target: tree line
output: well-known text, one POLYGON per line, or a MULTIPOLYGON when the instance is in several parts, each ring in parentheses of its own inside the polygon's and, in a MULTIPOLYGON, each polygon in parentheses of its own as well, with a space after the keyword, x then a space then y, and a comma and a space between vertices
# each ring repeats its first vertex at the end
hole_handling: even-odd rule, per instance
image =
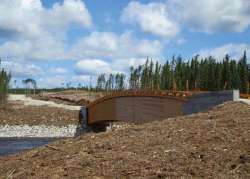
POLYGON ((125 75, 121 73, 114 74, 112 73, 108 75, 108 77, 104 74, 99 75, 97 79, 96 89, 99 91, 106 90, 106 91, 119 90, 124 90, 125 88, 125 75))
MULTIPOLYGON (((186 60, 179 56, 177 57, 173 56, 171 60, 167 60, 164 64, 160 64, 158 61, 154 62, 153 60, 148 58, 144 64, 136 67, 131 67, 129 75, 128 84, 128 89, 148 89, 167 90, 182 91, 197 90, 210 91, 223 90, 240 89, 240 93, 249 93, 250 71, 250 66, 247 61, 246 51, 240 59, 236 60, 227 55, 222 59, 217 59, 211 56, 204 58, 199 57, 199 55, 194 56, 191 60, 186 60)), ((110 74, 107 80, 104 73, 97 78, 97 89, 114 90, 120 90, 125 89, 126 84, 125 75, 123 74, 110 74)))

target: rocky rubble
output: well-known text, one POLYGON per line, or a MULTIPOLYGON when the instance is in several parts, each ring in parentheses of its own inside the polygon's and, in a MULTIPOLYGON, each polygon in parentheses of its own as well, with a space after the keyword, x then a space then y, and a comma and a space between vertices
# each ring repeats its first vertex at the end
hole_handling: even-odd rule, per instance
POLYGON ((12 137, 42 137, 46 138, 55 137, 73 137, 78 134, 77 128, 78 126, 76 125, 60 126, 48 126, 42 125, 38 126, 20 125, 8 126, 10 125, 6 125, 4 126, 0 126, 0 137, 5 137, 3 138, 12 137))

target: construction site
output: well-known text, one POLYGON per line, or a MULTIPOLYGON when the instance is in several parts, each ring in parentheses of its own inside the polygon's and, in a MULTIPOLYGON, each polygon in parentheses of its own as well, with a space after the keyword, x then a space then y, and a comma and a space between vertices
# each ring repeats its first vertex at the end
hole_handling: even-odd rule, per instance
POLYGON ((140 179, 195 178, 250 179, 250 31, 250 0, 75 0, 0 0, 0 179, 140 179))
POLYGON ((84 100, 87 109, 86 121, 77 108, 81 100, 73 102, 74 95, 69 96, 68 92, 48 94, 42 94, 47 97, 46 104, 40 104, 42 96, 38 96, 32 100, 22 100, 19 95, 18 100, 11 99, 11 106, 0 111, 1 125, 22 125, 26 124, 32 126, 36 125, 55 126, 79 125, 86 129, 73 138, 59 138, 40 147, 30 150, 20 151, 16 154, 0 157, 0 178, 101 178, 178 178, 182 177, 207 178, 246 178, 250 176, 250 137, 250 108, 245 99, 241 100, 236 91, 212 92, 193 94, 185 92, 178 92, 174 93, 161 91, 129 91, 125 92, 93 96, 84 100), (92 129, 96 127, 100 130, 101 123, 105 126, 105 131, 92 129), (190 111, 190 104, 194 111, 190 111))

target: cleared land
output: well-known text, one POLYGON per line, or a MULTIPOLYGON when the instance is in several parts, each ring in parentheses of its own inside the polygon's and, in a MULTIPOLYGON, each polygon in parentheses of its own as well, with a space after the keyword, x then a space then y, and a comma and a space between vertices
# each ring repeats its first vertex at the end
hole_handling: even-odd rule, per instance
POLYGON ((29 98, 27 98, 23 95, 12 95, 9 99, 9 105, 4 108, 0 108, 0 125, 25 125, 23 124, 32 125, 46 125, 63 126, 71 124, 77 124, 79 119, 79 106, 70 106, 61 104, 57 104, 53 102, 42 101, 29 98))
POLYGON ((250 177, 250 108, 247 104, 231 102, 217 107, 206 113, 201 113, 189 116, 179 117, 156 122, 139 125, 133 125, 117 130, 96 134, 90 133, 74 139, 60 140, 50 145, 26 152, 2 158, 0 158, 0 177, 4 178, 8 175, 14 178, 154 178, 177 177, 220 178, 218 177, 231 178, 239 177, 246 178, 250 177))
POLYGON ((30 98, 32 97, 27 97, 24 95, 9 95, 8 100, 10 102, 17 103, 17 102, 22 104, 26 106, 42 106, 53 107, 62 108, 68 110, 79 110, 80 108, 80 106, 76 106, 76 105, 73 106, 65 104, 59 104, 52 101, 47 101, 36 99, 30 98))
POLYGON ((76 105, 83 105, 83 106, 94 100, 103 96, 104 94, 100 92, 90 92, 83 90, 73 91, 75 90, 64 90, 66 91, 56 92, 43 92, 38 95, 34 96, 33 97, 33 98, 42 100, 51 101, 52 101, 59 104, 76 105))

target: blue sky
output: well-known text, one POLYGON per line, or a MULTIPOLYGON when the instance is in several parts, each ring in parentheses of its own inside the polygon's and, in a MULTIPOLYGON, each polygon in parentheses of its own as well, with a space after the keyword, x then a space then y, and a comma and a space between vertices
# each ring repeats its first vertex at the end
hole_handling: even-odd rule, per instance
POLYGON ((121 72, 126 73, 131 65, 138 65, 143 63, 147 56, 163 62, 175 55, 181 55, 188 59, 198 53, 202 56, 212 55, 221 60, 226 53, 230 54, 233 58, 238 58, 242 55, 244 50, 250 51, 250 0, 244 0, 198 0, 145 0, 135 1, 123 0, 119 1, 109 0, 102 1, 98 0, 2 0, 0 6, 0 56, 2 60, 2 65, 12 73, 13 81, 17 80, 17 86, 22 87, 21 81, 26 78, 34 78, 37 82, 39 87, 58 87, 70 82, 74 86, 78 84, 89 85, 90 76, 94 80, 99 73, 121 72))

